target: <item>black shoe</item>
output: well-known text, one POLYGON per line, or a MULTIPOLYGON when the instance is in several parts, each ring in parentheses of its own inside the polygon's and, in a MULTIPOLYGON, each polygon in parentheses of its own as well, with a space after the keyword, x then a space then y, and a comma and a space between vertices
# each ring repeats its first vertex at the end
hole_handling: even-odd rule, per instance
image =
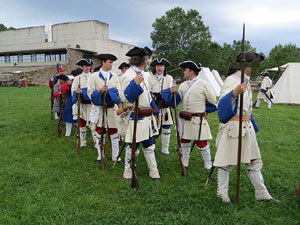
POLYGON ((188 168, 188 166, 185 166, 186 171, 188 168))
POLYGON ((87 146, 82 146, 81 145, 80 150, 82 150, 87 146))
POLYGON ((132 178, 125 178, 128 182, 132 182, 132 178))
POLYGON ((96 160, 98 159, 94 160, 94 161, 96 164, 100 164, 101 162, 101 160, 96 160))
POLYGON ((161 179, 159 178, 152 178, 153 181, 157 182, 161 182, 161 179))
POLYGON ((260 201, 268 202, 281 203, 281 201, 273 198, 271 199, 264 199, 260 201))
POLYGON ((115 163, 119 164, 124 164, 124 161, 122 160, 120 160, 115 163))

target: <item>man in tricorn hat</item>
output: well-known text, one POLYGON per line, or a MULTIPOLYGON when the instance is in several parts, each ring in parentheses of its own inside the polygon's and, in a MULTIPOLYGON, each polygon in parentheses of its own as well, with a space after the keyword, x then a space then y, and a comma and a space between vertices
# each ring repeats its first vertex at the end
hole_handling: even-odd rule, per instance
MULTIPOLYGON (((126 55, 130 57, 130 63, 131 67, 127 70, 123 77, 121 84, 121 90, 122 101, 126 103, 129 108, 134 106, 134 102, 139 99, 138 109, 150 112, 150 114, 146 113, 142 115, 139 114, 137 125, 136 139, 137 149, 140 143, 143 145, 144 156, 147 162, 149 170, 149 176, 155 181, 160 181, 160 177, 154 152, 155 148, 153 137, 158 132, 154 116, 152 113, 153 109, 158 110, 153 100, 149 90, 148 81, 145 77, 144 70, 148 63, 148 58, 152 53, 148 47, 142 48, 135 47, 128 51, 126 55)), ((125 139, 125 142, 129 143, 126 149, 125 162, 125 166, 123 176, 126 179, 132 179, 132 171, 130 167, 131 153, 133 135, 134 117, 130 110, 128 116, 128 122, 125 139)))
POLYGON ((118 76, 110 72, 112 68, 113 62, 117 60, 115 56, 111 54, 101 54, 97 56, 100 59, 101 67, 99 71, 93 73, 90 77, 88 84, 88 95, 91 99, 93 104, 91 111, 91 128, 96 131, 96 147, 98 152, 98 156, 95 162, 100 164, 101 158, 101 150, 100 146, 102 141, 101 138, 101 133, 107 131, 111 140, 112 154, 112 161, 121 162, 121 158, 117 159, 119 151, 118 126, 117 120, 117 116, 115 110, 115 104, 120 103, 119 91, 120 87, 118 76), (104 93, 106 93, 106 108, 107 106, 104 122, 104 127, 101 126, 103 125, 102 121, 104 110, 103 112, 104 93))
MULTIPOLYGON (((77 118, 77 114, 73 114, 73 119, 79 119, 80 129, 80 148, 83 148, 87 145, 86 140, 87 126, 89 126, 91 105, 91 100, 87 94, 87 88, 88 80, 90 76, 90 71, 93 64, 93 61, 90 59, 86 59, 84 58, 77 61, 76 65, 80 66, 82 73, 74 78, 74 80, 72 84, 71 91, 74 105, 77 101, 77 94, 79 93, 81 94, 80 113, 80 118, 77 118)), ((95 143, 94 135, 95 134, 92 134, 92 135, 95 143)), ((73 107, 77 109, 77 106, 73 107)))
POLYGON ((255 189, 255 196, 256 200, 275 201, 269 193, 265 186, 261 170, 263 165, 260 152, 256 138, 255 132, 259 130, 253 117, 252 110, 252 93, 249 80, 255 66, 258 66, 260 61, 261 62, 265 57, 257 53, 247 52, 245 54, 245 67, 244 71, 245 77, 245 82, 241 84, 241 70, 239 65, 242 60, 243 54, 241 53, 236 57, 235 65, 231 66, 229 75, 224 82, 224 85, 222 86, 220 99, 218 105, 218 115, 221 122, 216 140, 217 151, 215 157, 214 166, 218 168, 218 183, 217 194, 224 202, 229 203, 230 199, 228 195, 229 183, 229 173, 237 163, 238 147, 239 125, 239 96, 244 93, 243 114, 242 139, 242 149, 241 162, 246 164, 247 174, 255 189))
POLYGON ((130 66, 128 63, 125 62, 121 63, 119 67, 117 68, 121 70, 121 74, 118 75, 119 78, 122 77, 129 68, 130 66))
POLYGON ((257 96, 257 102, 255 108, 259 108, 261 101, 262 100, 266 100, 268 105, 268 109, 270 110, 272 105, 271 98, 272 100, 273 96, 271 92, 272 82, 272 81, 269 77, 269 73, 267 72, 262 72, 261 75, 262 80, 259 94, 257 96))
MULTIPOLYGON (((212 166, 210 148, 208 141, 212 139, 212 137, 207 119, 207 113, 216 111, 216 97, 210 84, 202 80, 198 75, 201 69, 201 65, 189 60, 181 63, 179 66, 184 69, 184 77, 186 81, 180 84, 177 94, 177 105, 182 101, 183 107, 179 115, 180 123, 180 129, 181 143, 183 154, 184 166, 188 168, 191 149, 190 141, 193 140, 195 144, 201 152, 204 162, 205 169, 209 170, 212 166)), ((174 107, 174 100, 173 94, 168 103, 174 107)), ((171 89, 171 93, 175 92, 177 88, 173 87, 171 89)))
POLYGON ((168 104, 164 100, 162 95, 163 91, 173 86, 173 80, 172 76, 166 74, 166 67, 170 66, 170 62, 166 59, 162 58, 159 59, 157 58, 152 61, 150 65, 152 68, 152 73, 148 80, 149 80, 149 89, 151 92, 156 104, 158 107, 160 112, 157 117, 158 129, 161 130, 162 140, 162 153, 168 156, 169 152, 169 147, 171 128, 173 121, 171 111, 168 104))

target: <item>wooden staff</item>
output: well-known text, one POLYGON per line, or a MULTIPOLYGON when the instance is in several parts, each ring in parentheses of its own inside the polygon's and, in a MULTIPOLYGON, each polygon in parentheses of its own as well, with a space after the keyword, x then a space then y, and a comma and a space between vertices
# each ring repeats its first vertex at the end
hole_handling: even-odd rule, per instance
POLYGON ((135 163, 136 159, 136 138, 137 128, 138 116, 138 112, 139 98, 138 98, 135 103, 134 114, 134 123, 133 136, 132 147, 131 158, 131 162, 132 178, 131 187, 134 188, 138 189, 139 186, 138 181, 136 174, 136 167, 135 163))
MULTIPOLYGON (((237 166, 237 174, 236 193, 236 197, 235 202, 237 207, 239 203, 239 198, 240 178, 240 171, 241 161, 242 143, 242 139, 243 113, 243 109, 244 97, 243 92, 240 96, 240 100, 239 117, 239 127, 238 146, 237 166)), ((245 24, 243 24, 243 32, 242 47, 242 51, 241 70, 241 84, 244 83, 244 79, 245 59, 245 24)))
MULTIPOLYGON (((81 97, 81 93, 77 93, 77 105, 78 109, 77 114, 77 140, 76 151, 76 155, 79 155, 80 141, 80 109, 81 97)), ((78 87, 80 90, 80 76, 79 79, 79 83, 78 87)))

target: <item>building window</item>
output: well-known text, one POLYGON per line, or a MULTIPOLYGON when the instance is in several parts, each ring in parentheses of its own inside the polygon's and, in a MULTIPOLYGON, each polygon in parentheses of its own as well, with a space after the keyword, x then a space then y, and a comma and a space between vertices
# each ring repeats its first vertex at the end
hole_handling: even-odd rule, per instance
POLYGON ((36 54, 34 53, 32 54, 31 55, 31 62, 36 62, 37 61, 36 58, 36 54))
POLYGON ((45 62, 45 54, 43 53, 41 54, 36 54, 36 58, 37 62, 45 62))
POLYGON ((5 56, 0 56, 0 63, 5 63, 5 56))
POLYGON ((10 59, 10 63, 17 63, 18 61, 18 56, 16 55, 12 55, 8 58, 10 58, 9 61, 10 59))
POLYGON ((24 64, 26 62, 31 62, 31 55, 27 54, 22 56, 24 64))

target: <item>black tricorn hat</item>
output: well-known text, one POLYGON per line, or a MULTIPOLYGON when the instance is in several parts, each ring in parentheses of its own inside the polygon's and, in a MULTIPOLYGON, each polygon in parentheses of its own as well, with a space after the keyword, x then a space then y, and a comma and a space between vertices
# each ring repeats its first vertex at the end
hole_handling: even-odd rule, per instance
POLYGON ((99 67, 95 67, 93 71, 94 72, 98 72, 100 70, 101 66, 97 66, 99 67))
POLYGON ((98 57, 97 58, 101 60, 107 60, 116 61, 117 59, 117 57, 111 54, 100 54, 96 56, 98 57))
POLYGON ((118 68, 119 69, 123 69, 125 67, 130 67, 130 65, 128 63, 124 62, 122 63, 121 64, 118 68))
POLYGON ((73 70, 72 69, 71 74, 74 76, 76 76, 82 73, 82 69, 81 68, 77 68, 73 70))
POLYGON ((182 68, 187 68, 192 70, 196 72, 199 72, 200 71, 202 66, 201 63, 198 64, 190 60, 188 60, 183 62, 182 62, 178 65, 182 68))
POLYGON ((76 65, 82 66, 87 65, 85 66, 90 66, 94 63, 93 62, 91 59, 87 59, 83 58, 79 60, 76 62, 76 65))
POLYGON ((261 72, 260 75, 266 77, 264 76, 269 76, 269 73, 267 72, 261 72))
POLYGON ((57 79, 64 80, 62 81, 67 81, 68 79, 69 78, 65 75, 59 75, 58 77, 57 75, 57 79))
POLYGON ((150 66, 162 65, 166 66, 164 67, 170 66, 170 63, 167 59, 163 58, 159 59, 158 58, 154 59, 151 63, 150 66))
POLYGON ((132 57, 133 56, 151 56, 152 52, 148 47, 141 48, 137 47, 135 47, 133 48, 126 53, 126 56, 132 57))
MULTIPOLYGON (((259 54, 254 52, 245 52, 245 62, 250 63, 256 61, 262 62, 264 59, 265 58, 263 54, 259 54)), ((244 53, 239 53, 236 58, 236 62, 242 62, 243 54, 244 53)))

